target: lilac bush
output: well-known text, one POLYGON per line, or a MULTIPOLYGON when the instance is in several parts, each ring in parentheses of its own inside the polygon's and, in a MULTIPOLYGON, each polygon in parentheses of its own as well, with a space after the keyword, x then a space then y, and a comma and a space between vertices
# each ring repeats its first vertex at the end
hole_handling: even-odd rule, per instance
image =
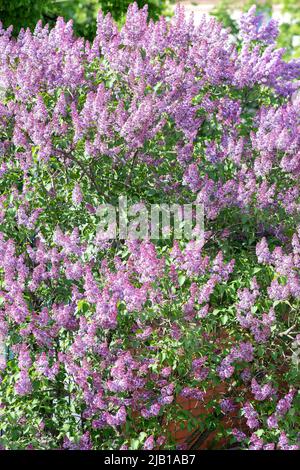
POLYGON ((259 26, 253 9, 241 19, 242 45, 236 45, 227 31, 213 18, 204 18, 197 27, 180 6, 170 23, 147 21, 147 7, 139 10, 135 3, 129 7, 125 25, 120 31, 109 15, 98 14, 97 33, 93 43, 73 37, 72 23, 59 19, 52 31, 38 23, 34 31, 21 31, 16 40, 11 35, 11 28, 0 32, 0 335, 6 350, 0 361, 1 446, 6 449, 154 449, 189 445, 177 442, 171 425, 178 423, 201 432, 217 430, 217 438, 225 437, 226 445, 252 449, 293 449, 299 447, 299 381, 297 351, 300 346, 299 314, 300 280, 300 227, 298 217, 300 205, 299 59, 285 62, 274 44, 278 31, 275 21, 259 26), (99 204, 114 203, 125 193, 132 202, 203 203, 205 212, 205 240, 102 240, 97 234, 99 204), (183 400, 198 402, 203 412, 196 418, 181 405, 183 400))

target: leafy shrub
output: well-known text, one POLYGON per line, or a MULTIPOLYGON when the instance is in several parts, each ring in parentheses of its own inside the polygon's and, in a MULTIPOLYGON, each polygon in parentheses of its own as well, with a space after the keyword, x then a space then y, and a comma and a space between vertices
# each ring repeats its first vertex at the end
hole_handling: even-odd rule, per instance
POLYGON ((185 447, 187 443, 176 443, 172 425, 177 424, 198 432, 217 431, 217 437, 225 436, 227 445, 253 449, 298 448, 299 415, 298 377, 300 268, 299 187, 299 100, 295 94, 299 88, 300 61, 285 62, 273 45, 278 32, 275 22, 259 26, 253 9, 241 18, 242 45, 237 47, 215 19, 205 17, 196 28, 179 7, 173 19, 147 23, 147 8, 139 9, 135 3, 129 7, 125 25, 120 32, 111 17, 98 13, 96 37, 92 44, 74 37, 71 24, 59 19, 52 31, 38 23, 34 32, 23 32, 14 40, 9 30, 1 30, 0 179, 0 330, 7 353, 1 359, 0 412, 1 445, 7 449, 37 448, 121 449, 185 447), (97 207, 106 201, 114 205, 124 193, 134 204, 203 202, 205 211, 205 240, 101 240, 98 235, 99 215, 97 207), (183 400, 193 400, 203 407, 198 418, 181 406, 183 400))

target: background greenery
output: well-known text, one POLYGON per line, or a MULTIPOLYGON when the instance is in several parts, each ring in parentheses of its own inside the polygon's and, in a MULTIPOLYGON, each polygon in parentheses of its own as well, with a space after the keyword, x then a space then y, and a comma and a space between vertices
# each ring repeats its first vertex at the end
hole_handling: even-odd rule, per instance
MULTIPOLYGON (((17 33, 23 27, 34 27, 38 20, 42 19, 44 23, 54 23, 58 15, 69 19, 73 19, 75 32, 79 35, 91 39, 95 36, 96 26, 95 20, 100 7, 104 13, 111 12, 112 16, 120 23, 124 21, 127 9, 132 0, 0 0, 0 18, 5 27, 14 25, 14 32, 17 33)), ((137 0, 138 5, 141 7, 148 3, 149 14, 151 18, 156 18, 163 14, 168 15, 171 11, 169 7, 172 0, 137 0)))

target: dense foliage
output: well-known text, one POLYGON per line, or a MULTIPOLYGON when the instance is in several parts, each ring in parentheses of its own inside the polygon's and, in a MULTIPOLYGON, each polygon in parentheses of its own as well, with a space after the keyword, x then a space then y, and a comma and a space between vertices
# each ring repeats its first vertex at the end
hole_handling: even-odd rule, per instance
POLYGON ((180 7, 172 20, 147 21, 147 7, 139 10, 136 4, 129 7, 125 25, 119 32, 110 15, 98 14, 96 39, 91 43, 74 37, 71 24, 59 19, 51 31, 39 23, 33 32, 23 30, 15 40, 9 30, 1 29, 0 51, 0 332, 7 352, 1 359, 0 410, 1 445, 7 449, 35 448, 98 449, 172 448, 189 445, 175 440, 174 423, 202 433, 215 431, 215 446, 234 446, 253 449, 291 449, 299 447, 299 387, 298 358, 300 342, 299 325, 300 270, 299 181, 300 172, 299 91, 300 61, 283 62, 282 52, 274 47, 278 31, 275 21, 260 25, 254 9, 240 18, 241 45, 234 45, 228 32, 213 18, 204 18, 197 28, 180 7), (124 194, 140 208, 141 203, 203 202, 205 213, 205 240, 102 240, 98 235, 99 205, 106 202, 113 204, 124 194), (202 411, 196 418, 184 405, 189 400, 202 411))

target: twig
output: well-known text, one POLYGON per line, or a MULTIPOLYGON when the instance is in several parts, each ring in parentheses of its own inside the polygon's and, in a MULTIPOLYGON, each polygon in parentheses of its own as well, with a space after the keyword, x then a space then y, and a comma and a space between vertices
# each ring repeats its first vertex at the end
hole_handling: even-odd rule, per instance
POLYGON ((88 178, 94 187, 94 188, 99 195, 103 195, 94 176, 90 169, 85 167, 83 163, 73 155, 64 151, 61 149, 56 149, 56 151, 66 158, 74 162, 80 167, 83 172, 88 178))
POLYGON ((134 153, 132 160, 131 166, 126 179, 124 184, 125 186, 129 186, 132 178, 133 168, 136 161, 137 156, 138 152, 138 150, 137 149, 134 153))
POLYGON ((291 331, 298 325, 295 324, 291 326, 291 327, 284 331, 280 333, 279 334, 280 337, 284 336, 288 336, 291 331))

